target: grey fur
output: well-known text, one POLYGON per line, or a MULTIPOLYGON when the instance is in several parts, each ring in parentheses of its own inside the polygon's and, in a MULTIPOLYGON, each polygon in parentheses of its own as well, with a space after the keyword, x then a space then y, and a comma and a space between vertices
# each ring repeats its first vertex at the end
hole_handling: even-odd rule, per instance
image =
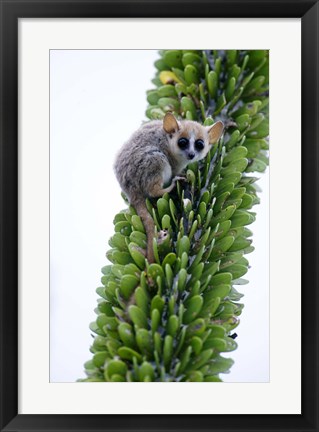
POLYGON ((205 157, 210 147, 210 128, 205 127, 196 122, 186 120, 179 122, 170 114, 166 114, 164 121, 156 120, 146 123, 139 128, 124 145, 117 156, 114 167, 116 176, 123 191, 140 216, 144 224, 148 239, 147 246, 147 257, 150 262, 154 261, 153 249, 154 223, 146 208, 145 197, 161 197, 165 192, 169 192, 174 188, 175 184, 184 168, 190 163, 188 150, 181 150, 176 143, 181 136, 191 137, 190 144, 193 140, 192 151, 194 150, 194 139, 199 136, 204 142, 204 150, 195 153, 195 157, 191 161, 199 160, 205 157), (168 119, 170 127, 175 126, 169 133, 164 130, 164 126, 168 119))

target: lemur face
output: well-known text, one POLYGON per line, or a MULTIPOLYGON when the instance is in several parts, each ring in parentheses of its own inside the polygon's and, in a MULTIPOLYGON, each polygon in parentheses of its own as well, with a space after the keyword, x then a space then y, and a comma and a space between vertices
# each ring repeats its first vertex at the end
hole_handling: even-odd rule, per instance
POLYGON ((171 113, 167 113, 164 118, 163 125, 165 131, 168 135, 167 137, 171 151, 181 164, 185 166, 192 161, 197 161, 203 159, 207 154, 211 147, 211 145, 217 142, 221 136, 224 128, 222 122, 217 122, 213 125, 208 127, 203 126, 197 122, 186 120, 179 123, 171 113))
POLYGON ((182 127, 178 132, 174 138, 171 143, 176 149, 176 153, 180 155, 180 157, 184 158, 187 162, 200 160, 205 157, 209 149, 209 144, 208 135, 206 131, 200 130, 195 130, 200 128, 192 127, 192 124, 187 127, 182 127))

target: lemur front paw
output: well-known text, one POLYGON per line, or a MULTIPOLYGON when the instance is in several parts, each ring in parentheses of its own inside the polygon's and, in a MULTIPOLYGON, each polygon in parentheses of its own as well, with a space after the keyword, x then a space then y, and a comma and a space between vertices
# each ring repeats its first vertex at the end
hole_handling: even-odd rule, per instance
POLYGON ((176 183, 176 181, 180 180, 181 181, 187 181, 187 178, 184 176, 176 176, 173 178, 173 182, 176 183))

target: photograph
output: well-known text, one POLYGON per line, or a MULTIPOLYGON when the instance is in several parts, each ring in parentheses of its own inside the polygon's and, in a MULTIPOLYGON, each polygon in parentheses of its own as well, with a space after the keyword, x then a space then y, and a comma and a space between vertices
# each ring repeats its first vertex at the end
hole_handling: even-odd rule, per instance
POLYGON ((269 62, 270 50, 190 49, 146 50, 50 49, 50 382, 269 382, 269 62))
POLYGON ((25 1, 0 0, 0 94, 1 210, 0 309, 0 432, 120 431, 163 432, 193 431, 318 432, 318 271, 318 106, 319 0, 211 0, 202 2, 168 1, 57 0, 25 1))

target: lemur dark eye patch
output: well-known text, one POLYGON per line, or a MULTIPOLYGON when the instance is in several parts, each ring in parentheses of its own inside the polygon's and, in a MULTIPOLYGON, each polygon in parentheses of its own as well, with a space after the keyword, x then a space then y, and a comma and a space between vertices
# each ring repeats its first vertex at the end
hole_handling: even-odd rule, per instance
POLYGON ((203 150, 204 146, 204 144, 203 140, 199 139, 195 141, 195 149, 199 151, 203 150))
POLYGON ((189 144, 189 140, 187 138, 183 137, 181 137, 180 139, 179 137, 178 144, 179 148, 182 149, 182 150, 187 148, 189 144))

